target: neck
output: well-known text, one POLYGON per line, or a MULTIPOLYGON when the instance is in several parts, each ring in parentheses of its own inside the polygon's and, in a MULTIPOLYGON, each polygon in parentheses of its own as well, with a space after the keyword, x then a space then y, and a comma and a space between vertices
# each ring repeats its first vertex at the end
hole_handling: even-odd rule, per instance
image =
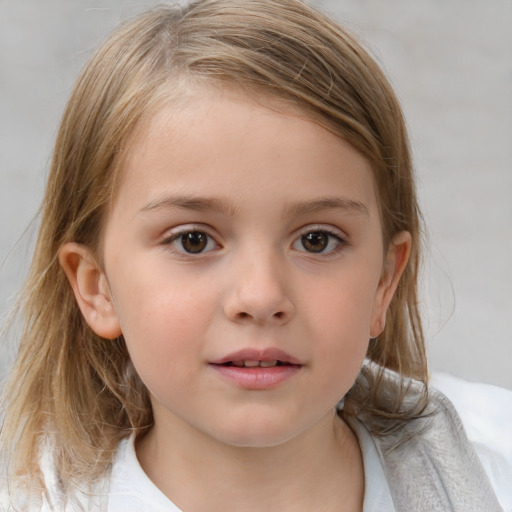
POLYGON ((344 422, 333 413, 305 432, 291 440, 273 447, 255 448, 239 447, 217 442, 197 431, 182 432, 178 435, 164 435, 169 430, 156 427, 137 444, 137 452, 141 465, 152 481, 182 510, 231 512, 240 509, 240 503, 244 503, 244 511, 248 512, 265 510, 296 511, 316 510, 333 511, 361 510, 364 480, 361 454, 354 434, 344 422))

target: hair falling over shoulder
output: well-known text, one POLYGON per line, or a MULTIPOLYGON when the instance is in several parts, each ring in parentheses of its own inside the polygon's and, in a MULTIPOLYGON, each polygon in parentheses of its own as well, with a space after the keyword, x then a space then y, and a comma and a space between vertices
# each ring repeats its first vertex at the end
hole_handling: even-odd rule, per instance
MULTIPOLYGON (((90 60, 75 85, 60 126, 41 212, 41 226, 30 272, 20 300, 20 311, 24 324, 19 353, 5 393, 6 416, 1 433, 1 448, 6 455, 12 475, 23 474, 38 478, 39 447, 44 440, 50 438, 59 477, 66 489, 73 489, 79 481, 93 481, 107 470, 119 441, 133 433, 144 433, 152 424, 152 412, 147 392, 132 366, 122 337, 111 340, 98 337, 85 323, 57 257, 60 246, 71 241, 93 247, 100 262, 102 224, 115 194, 116 183, 129 142, 142 122, 164 104, 178 99, 193 85, 229 86, 281 98, 296 105, 314 120, 353 145, 371 162, 380 203, 384 242, 388 243, 396 232, 409 231, 413 242, 411 257, 389 311, 384 332, 370 343, 368 358, 380 368, 394 370, 402 376, 427 382, 425 351, 417 297, 417 281, 420 263, 421 220, 418 208, 406 130, 399 103, 385 76, 357 39, 332 20, 298 0, 198 0, 186 4, 161 6, 133 18, 116 30, 90 60)), ((363 411, 400 421, 417 416, 426 405, 426 394, 413 410, 401 407, 404 390, 398 390, 393 401, 378 402, 379 375, 365 394, 358 392, 357 382, 345 399, 344 415, 363 411)))

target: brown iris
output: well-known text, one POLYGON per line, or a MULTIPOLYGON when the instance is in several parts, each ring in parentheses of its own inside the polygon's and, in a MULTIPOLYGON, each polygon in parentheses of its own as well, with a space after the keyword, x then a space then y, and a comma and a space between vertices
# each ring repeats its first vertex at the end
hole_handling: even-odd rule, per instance
POLYGON ((329 241, 329 235, 324 232, 312 232, 306 234, 301 237, 301 242, 304 248, 309 252, 318 253, 324 251, 328 245, 329 241))
POLYGON ((202 232, 195 231, 193 232, 186 233, 181 236, 181 242, 183 247, 186 252, 191 253, 199 253, 203 251, 206 247, 208 243, 208 236, 202 232))

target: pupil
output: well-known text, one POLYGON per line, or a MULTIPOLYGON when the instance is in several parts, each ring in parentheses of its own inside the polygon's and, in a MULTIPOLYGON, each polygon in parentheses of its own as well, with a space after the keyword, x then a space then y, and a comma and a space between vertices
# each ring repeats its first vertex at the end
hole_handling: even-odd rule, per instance
POLYGON ((327 247, 328 243, 328 236, 326 233, 318 232, 314 232, 302 236, 302 243, 304 247, 307 251, 316 253, 321 252, 327 247))
POLYGON ((182 243, 183 247, 187 252, 192 253, 200 253, 206 248, 207 244, 207 237, 204 233, 200 232, 190 232, 182 235, 182 243))

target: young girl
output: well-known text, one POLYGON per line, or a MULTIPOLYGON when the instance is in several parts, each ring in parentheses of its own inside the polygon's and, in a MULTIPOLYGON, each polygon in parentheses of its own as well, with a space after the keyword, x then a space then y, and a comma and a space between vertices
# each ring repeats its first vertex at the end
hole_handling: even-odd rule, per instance
POLYGON ((398 102, 382 72, 354 38, 338 25, 298 0, 198 0, 183 6, 163 6, 143 14, 119 28, 93 57, 74 89, 59 131, 43 207, 41 229, 23 300, 25 323, 20 352, 6 392, 6 414, 0 438, 6 473, 1 498, 2 510, 278 511, 501 511, 492 485, 447 398, 428 388, 424 345, 418 309, 417 282, 420 258, 420 221, 405 127, 398 102))

